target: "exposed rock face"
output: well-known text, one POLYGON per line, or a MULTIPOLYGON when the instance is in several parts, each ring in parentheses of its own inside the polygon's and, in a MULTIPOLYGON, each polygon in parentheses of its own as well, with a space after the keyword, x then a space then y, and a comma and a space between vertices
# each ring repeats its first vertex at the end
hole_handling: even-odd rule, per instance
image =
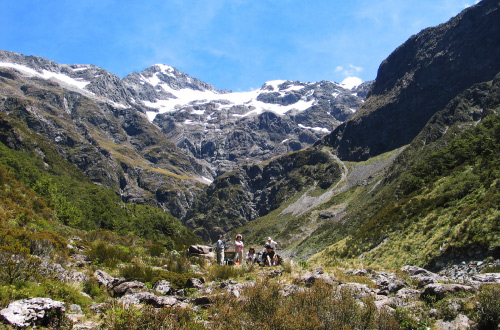
POLYGON ((473 292, 475 291, 473 287, 464 285, 456 284, 449 284, 433 283, 435 284, 430 284, 425 287, 422 296, 424 299, 428 299, 425 297, 434 297, 438 300, 442 299, 448 294, 456 293, 461 292, 473 292))
MULTIPOLYGON (((91 66, 63 65, 37 57, 25 57, 19 54, 0 51, 0 99, 0 111, 5 113, 26 123, 29 128, 49 139, 62 156, 80 168, 93 181, 102 186, 112 188, 126 202, 155 204, 165 209, 169 209, 175 216, 182 217, 190 206, 201 187, 199 181, 203 181, 202 176, 210 176, 208 169, 192 158, 185 155, 175 145, 171 143, 155 125, 151 124, 144 113, 146 109, 142 105, 132 102, 134 98, 119 78, 102 69, 91 66)), ((17 144, 13 139, 9 144, 17 144)))
POLYGON ((316 184, 325 189, 338 180, 341 176, 340 165, 333 159, 330 153, 316 149, 310 149, 302 152, 292 153, 265 164, 247 165, 217 178, 204 192, 193 206, 184 221, 187 226, 193 228, 197 234, 207 241, 215 241, 219 234, 223 234, 256 218, 265 215, 278 207, 288 198, 306 186, 316 184))
POLYGON ((166 65, 155 65, 139 73, 133 73, 123 79, 92 65, 73 65, 59 64, 43 58, 0 51, 0 111, 23 121, 36 132, 49 138, 61 155, 84 171, 90 179, 100 185, 114 189, 125 202, 156 205, 169 211, 178 218, 184 217, 201 189, 200 183, 208 184, 214 177, 232 169, 239 164, 260 161, 308 146, 356 112, 362 103, 371 83, 366 83, 351 90, 332 82, 307 83, 280 81, 266 83, 257 92, 233 93, 217 90, 212 86, 166 65), (154 124, 150 123, 158 111, 154 124))
POLYGON ((17 327, 25 327, 37 325, 45 325, 53 318, 62 317, 65 311, 65 302, 55 301, 49 298, 33 298, 31 299, 27 299, 15 301, 11 303, 4 309, 0 311, 0 316, 10 324, 17 327))
POLYGON ((500 70, 500 24, 500 5, 497 0, 484 0, 476 5, 465 10, 445 24, 426 29, 411 38, 393 52, 380 66, 377 77, 367 100, 358 113, 321 141, 337 149, 340 158, 346 160, 362 160, 399 147, 409 143, 421 130, 434 113, 442 109, 454 97, 474 84, 491 80, 500 70))
POLYGON ((309 146, 355 113, 364 100, 372 83, 365 83, 351 90, 332 82, 307 83, 287 81, 272 81, 265 84, 257 91, 236 93, 216 90, 213 86, 188 76, 174 68, 163 65, 155 65, 143 71, 128 76, 123 80, 135 96, 157 112, 149 111, 148 115, 161 128, 165 135, 187 154, 203 161, 211 167, 213 175, 219 175, 241 164, 265 160, 277 155, 309 146))

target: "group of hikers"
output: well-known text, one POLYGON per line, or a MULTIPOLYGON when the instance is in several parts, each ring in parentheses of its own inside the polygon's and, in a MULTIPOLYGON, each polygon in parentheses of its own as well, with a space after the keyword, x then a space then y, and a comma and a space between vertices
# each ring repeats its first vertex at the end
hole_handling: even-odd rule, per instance
MULTIPOLYGON (((256 263, 263 266, 275 266, 279 264, 281 259, 276 253, 276 248, 278 244, 269 236, 261 252, 257 253, 253 247, 250 247, 244 258, 243 257, 244 244, 242 240, 242 235, 238 233, 234 242, 235 248, 235 255, 233 261, 234 265, 243 265, 244 260, 247 264, 256 263)), ((223 239, 223 235, 219 235, 219 238, 214 249, 217 256, 217 263, 222 266, 225 262, 225 254, 226 248, 223 239)))

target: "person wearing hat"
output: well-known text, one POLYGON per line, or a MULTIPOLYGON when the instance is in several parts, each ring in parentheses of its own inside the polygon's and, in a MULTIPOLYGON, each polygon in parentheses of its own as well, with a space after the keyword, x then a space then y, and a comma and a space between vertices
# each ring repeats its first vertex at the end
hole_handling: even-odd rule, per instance
POLYGON ((274 249, 276 249, 276 247, 278 243, 275 241, 273 241, 271 237, 268 237, 267 242, 267 244, 271 246, 274 249))
POLYGON ((239 265, 241 265, 243 264, 243 251, 244 245, 242 240, 242 236, 243 235, 239 234, 236 236, 235 245, 235 256, 234 260, 235 266, 238 259, 239 265))

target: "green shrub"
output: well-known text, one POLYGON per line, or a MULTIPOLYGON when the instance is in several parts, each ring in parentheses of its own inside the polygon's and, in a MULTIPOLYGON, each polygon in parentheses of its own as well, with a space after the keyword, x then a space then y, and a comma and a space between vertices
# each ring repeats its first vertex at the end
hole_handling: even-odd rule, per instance
POLYGON ((235 278, 239 277, 244 276, 245 272, 245 269, 243 268, 226 265, 214 265, 210 268, 209 272, 208 277, 211 280, 226 280, 231 278, 235 278))
POLYGON ((285 330, 304 329, 400 329, 396 319, 386 311, 383 313, 379 313, 372 298, 363 299, 361 304, 355 299, 351 290, 339 290, 335 287, 319 282, 309 288, 304 288, 286 296, 281 293, 283 288, 278 282, 266 279, 256 281, 254 286, 245 287, 241 294, 242 300, 230 295, 219 295, 209 311, 213 317, 210 329, 281 329, 285 330))
POLYGON ((484 286, 482 287, 477 299, 477 306, 475 311, 475 315, 476 321, 478 325, 478 329, 495 329, 499 326, 500 322, 500 285, 492 285, 488 286, 484 286))
POLYGON ((94 244, 88 253, 88 255, 94 264, 101 264, 105 265, 109 267, 114 267, 120 262, 130 262, 132 258, 130 252, 126 249, 122 248, 118 246, 113 246, 106 243, 106 242, 101 241, 94 244))
POLYGON ((95 298, 101 295, 106 290, 101 290, 101 288, 99 284, 95 278, 91 277, 83 283, 83 291, 92 297, 95 298))
POLYGON ((141 329, 156 330, 163 330, 204 329, 202 325, 195 322, 194 314, 190 309, 172 308, 161 308, 159 309, 148 306, 140 309, 134 306, 126 307, 119 305, 115 305, 104 314, 103 319, 103 323, 102 328, 109 330, 137 330, 141 329))
POLYGON ((12 241, 10 245, 4 245, 0 246, 0 282, 11 284, 30 280, 38 276, 38 267, 40 260, 35 258, 29 254, 29 250, 16 241, 12 241))

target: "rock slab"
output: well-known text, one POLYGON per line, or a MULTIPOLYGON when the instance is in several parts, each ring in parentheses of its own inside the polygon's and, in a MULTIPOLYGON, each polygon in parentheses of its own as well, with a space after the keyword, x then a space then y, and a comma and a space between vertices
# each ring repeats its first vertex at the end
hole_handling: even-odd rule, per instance
POLYGON ((4 309, 0 311, 0 316, 10 324, 17 327, 26 327, 39 324, 44 325, 48 323, 51 318, 60 317, 65 313, 65 302, 55 301, 49 298, 32 298, 30 299, 19 300, 11 303, 4 309))

